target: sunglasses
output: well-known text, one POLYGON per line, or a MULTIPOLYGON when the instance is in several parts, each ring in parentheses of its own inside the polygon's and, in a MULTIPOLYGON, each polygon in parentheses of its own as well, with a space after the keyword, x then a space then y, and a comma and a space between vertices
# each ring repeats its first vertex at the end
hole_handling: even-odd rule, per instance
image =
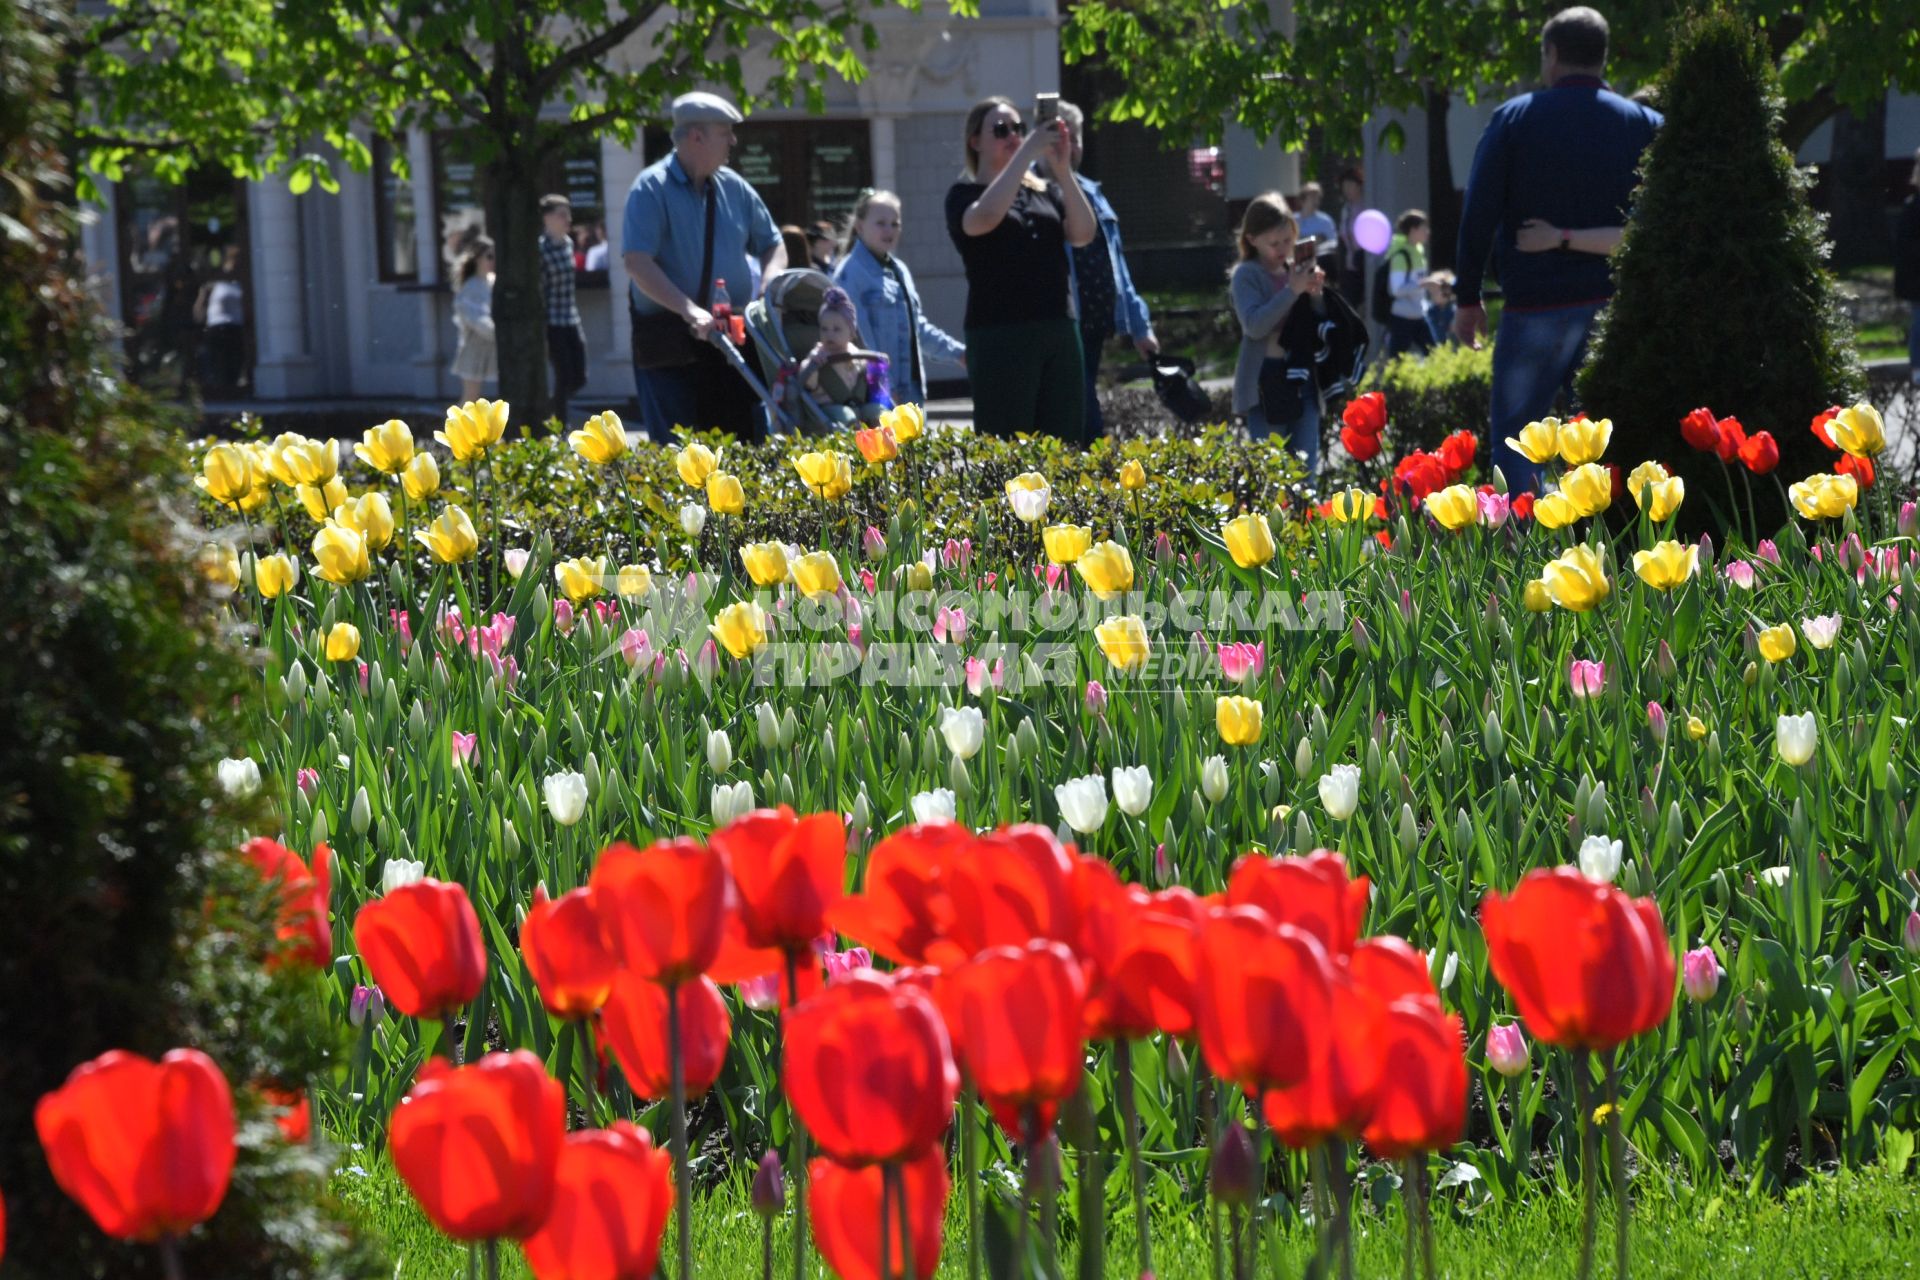
POLYGON ((991 129, 992 134, 996 139, 1003 140, 1013 136, 1025 136, 1027 132, 1027 127, 1025 123, 1020 121, 1003 121, 995 122, 991 129))

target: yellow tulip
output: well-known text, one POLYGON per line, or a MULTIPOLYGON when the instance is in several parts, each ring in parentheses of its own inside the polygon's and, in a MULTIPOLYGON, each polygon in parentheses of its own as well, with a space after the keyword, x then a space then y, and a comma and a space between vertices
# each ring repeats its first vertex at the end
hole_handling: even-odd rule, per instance
POLYGON ((606 557, 583 557, 555 564, 555 578, 566 597, 576 606, 603 593, 606 573, 606 557))
POLYGON ((829 501, 843 497, 850 491, 852 484, 850 461, 845 455, 834 451, 816 451, 801 455, 794 460, 796 470, 808 490, 816 497, 829 501))
POLYGON ((1151 644, 1142 618, 1134 615, 1119 615, 1105 620, 1095 627, 1095 638, 1102 652, 1117 672, 1128 672, 1145 668, 1151 651, 1151 644))
POLYGON ((1263 706, 1257 701, 1240 695, 1223 695, 1216 698, 1216 723, 1221 738, 1227 745, 1248 746, 1257 743, 1261 736, 1263 720, 1263 706))
POLYGON ((364 463, 390 476, 404 471, 415 456, 415 443, 410 429, 404 421, 393 419, 363 432, 363 442, 354 446, 354 452, 364 463))
POLYGON ((256 559, 254 563, 254 576, 257 589, 262 597, 268 599, 276 598, 292 590, 298 584, 300 572, 298 563, 283 553, 276 553, 263 559, 256 559))
POLYGON ((1689 739, 1695 741, 1705 738, 1708 732, 1707 726, 1698 716, 1689 714, 1686 724, 1686 732, 1689 739))
POLYGON ((1596 462, 1604 453, 1609 444, 1613 428, 1610 419, 1577 419, 1560 424, 1557 435, 1558 452, 1561 458, 1569 467, 1579 467, 1596 462))
POLYGON ((251 513, 267 505, 271 497, 271 486, 267 483, 268 477, 264 470, 256 470, 256 478, 257 482, 239 502, 239 509, 244 513, 251 513))
POLYGON ((203 577, 210 583, 231 589, 239 585, 241 568, 236 550, 233 546, 223 543, 206 543, 197 555, 197 566, 203 577))
POLYGON ((355 530, 330 522, 315 533, 310 549, 316 563, 315 573, 324 580, 335 585, 348 585, 365 579, 372 573, 366 540, 355 530))
POLYGON ((1456 484, 1430 494, 1424 500, 1425 509, 1448 531, 1458 531, 1477 523, 1479 514, 1478 498, 1474 490, 1464 484, 1456 484))
POLYGON ((1790 486, 1789 495, 1797 511, 1806 519, 1826 519, 1839 518, 1856 505, 1858 497, 1858 485, 1853 476, 1818 473, 1790 486))
POLYGON ((834 594, 839 590, 842 580, 837 562, 831 552, 815 551, 793 559, 789 565, 789 571, 797 588, 810 600, 818 600, 834 594))
POLYGON ((1778 663, 1790 657, 1796 652, 1797 642, 1792 627, 1785 623, 1764 629, 1758 633, 1757 642, 1760 653, 1770 663, 1778 663))
POLYGON ((348 496, 345 482, 336 476, 319 486, 302 484, 294 492, 311 518, 317 523, 326 524, 335 509, 347 501, 348 496))
POLYGON ((1651 588, 1661 591, 1669 591, 1681 585, 1697 572, 1699 547, 1693 544, 1682 545, 1672 539, 1659 543, 1649 550, 1635 551, 1633 558, 1633 567, 1638 577, 1651 588))
POLYGON ((435 455, 423 451, 416 455, 402 473, 402 484, 407 497, 415 501, 425 501, 439 492, 441 478, 435 455))
POLYGON ((701 488, 716 468, 716 460, 711 448, 694 441, 675 453, 676 468, 683 482, 690 488, 701 488))
POLYGON ((472 462, 480 458, 503 438, 510 410, 507 402, 481 399, 458 406, 450 406, 447 411, 444 430, 436 432, 436 439, 449 446, 455 461, 472 462))
POLYGON ((1606 510, 1612 501, 1612 483, 1610 470, 1597 463, 1589 462, 1575 467, 1561 478, 1560 490, 1582 517, 1590 517, 1606 510))
POLYGON ((718 515, 740 515, 744 509, 744 493, 740 481, 732 474, 716 471, 707 476, 706 490, 709 507, 718 515))
POLYGON ((1069 524, 1045 526, 1042 532, 1043 545, 1050 562, 1057 565, 1071 564, 1082 556, 1092 544, 1092 530, 1090 526, 1080 526, 1069 524))
POLYGON ((785 547, 777 541, 744 544, 739 551, 740 558, 750 578, 756 586, 766 587, 786 582, 791 574, 785 547))
POLYGON ((1089 588, 1100 600, 1111 600, 1130 590, 1134 581, 1134 570, 1130 555, 1126 548, 1110 540, 1096 544, 1081 554, 1073 566, 1089 588))
POLYGON ((923 561, 916 560, 904 567, 905 580, 910 591, 928 591, 932 589, 933 583, 932 569, 923 561))
POLYGON ((716 616, 708 628, 714 638, 734 659, 744 659, 764 648, 767 642, 767 620, 765 612, 757 602, 743 601, 726 606, 716 616))
POLYGON ((1272 531, 1265 515, 1255 512, 1241 515, 1222 526, 1222 537, 1237 566, 1244 568, 1252 568, 1264 565, 1274 558, 1275 546, 1272 531))
POLYGON ((620 569, 617 580, 617 594, 623 598, 636 598, 646 595, 652 588, 652 574, 647 566, 636 564, 629 564, 620 569))
POLYGON ((1828 424, 1828 433, 1840 450, 1858 457, 1874 457, 1884 450, 1886 442, 1883 420, 1879 412, 1871 405, 1864 402, 1842 410, 1828 424))
POLYGON ((1123 490, 1136 491, 1144 488, 1147 482, 1147 474, 1141 462, 1136 459, 1128 459, 1120 468, 1118 479, 1123 490))
POLYGON ((1523 589, 1522 602, 1527 611, 1535 613, 1545 613, 1552 607, 1552 599, 1545 582, 1539 578, 1527 582, 1523 589))
POLYGON ((425 530, 415 531, 416 539, 427 548, 438 563, 452 565, 463 563, 477 553, 479 541, 477 532, 469 516, 459 506, 450 504, 425 530))
POLYGON ((365 538, 370 551, 382 550, 391 543, 394 533, 394 519, 386 497, 379 492, 369 492, 358 499, 342 503, 334 509, 333 518, 337 523, 353 529, 365 538))
POLYGON ((1608 598, 1611 588, 1598 555, 1588 545, 1574 546, 1543 568, 1542 579, 1555 604, 1574 612, 1587 612, 1608 598))
POLYGON ((1649 459, 1641 463, 1628 474, 1626 483, 1630 494, 1637 506, 1644 506, 1642 492, 1646 485, 1663 481, 1669 478, 1670 474, 1663 464, 1649 459))
POLYGON ((273 479, 290 489, 303 485, 322 485, 338 473, 337 449, 332 441, 316 441, 295 433, 282 433, 263 449, 268 470, 273 479))
POLYGON ((1685 495, 1685 483, 1683 477, 1673 476, 1650 482, 1644 485, 1636 497, 1639 506, 1655 522, 1665 521, 1681 506, 1685 495))
POLYGON ((1050 484, 1043 474, 1029 470, 1005 482, 1005 493, 1010 506, 1017 518, 1030 525, 1039 523, 1044 517, 1051 501, 1052 492, 1050 484))
POLYGON ((1376 508, 1374 495, 1363 489, 1356 487, 1334 494, 1327 503, 1328 519, 1340 524, 1365 521, 1372 518, 1376 508))
POLYGON ((354 625, 346 622, 336 622, 328 634, 325 643, 325 654, 328 661, 341 662, 354 660, 358 654, 361 642, 360 633, 354 625))
POLYGON ((1546 529, 1558 529, 1571 524, 1580 517, 1579 509, 1567 496, 1557 490, 1543 495, 1534 504, 1533 515, 1536 522, 1546 529))
POLYGON ((898 444, 892 432, 885 425, 861 429, 854 433, 855 443, 863 458, 870 464, 882 464, 898 457, 898 444))
POLYGON ((889 411, 882 412, 879 424, 890 429, 897 444, 905 445, 923 434, 925 419, 924 408, 915 404, 902 404, 889 411))
POLYGON ((1557 418, 1549 417, 1526 425, 1517 437, 1508 437, 1506 444, 1531 462, 1538 464, 1547 463, 1559 454, 1558 438, 1561 425, 1557 418))
POLYGON ((592 465, 605 466, 624 456, 629 448, 625 428, 617 413, 609 410, 589 417, 581 428, 569 434, 569 444, 575 453, 592 465))
POLYGON ((205 491, 215 502, 225 505, 238 504, 256 485, 253 454, 242 445, 218 444, 209 449, 203 459, 201 473, 196 479, 196 485, 205 491))

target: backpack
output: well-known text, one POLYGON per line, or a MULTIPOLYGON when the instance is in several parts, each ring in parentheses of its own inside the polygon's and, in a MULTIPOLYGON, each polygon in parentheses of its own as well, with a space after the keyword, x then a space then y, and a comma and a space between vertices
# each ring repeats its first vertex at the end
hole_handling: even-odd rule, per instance
POLYGON ((1404 249, 1396 253, 1390 253, 1375 270, 1370 293, 1369 312, 1372 320, 1383 326, 1389 324, 1392 318, 1393 297, 1390 287, 1393 261, 1396 256, 1406 256, 1408 261, 1413 261, 1404 249))

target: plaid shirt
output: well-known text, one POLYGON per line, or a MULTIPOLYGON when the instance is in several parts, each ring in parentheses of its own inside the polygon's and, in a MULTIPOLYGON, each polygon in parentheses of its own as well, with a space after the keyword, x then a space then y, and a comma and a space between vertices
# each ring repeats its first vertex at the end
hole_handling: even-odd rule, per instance
POLYGON ((576 299, 576 280, 572 244, 566 238, 556 239, 542 233, 540 244, 542 289, 546 307, 546 322, 549 327, 580 327, 582 322, 576 299))

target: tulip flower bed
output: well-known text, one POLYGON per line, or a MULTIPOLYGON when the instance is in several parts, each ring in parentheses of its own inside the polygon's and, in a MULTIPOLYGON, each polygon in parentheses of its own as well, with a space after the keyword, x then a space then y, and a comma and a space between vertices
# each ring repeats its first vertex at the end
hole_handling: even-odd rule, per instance
MULTIPOLYGON (((486 1251, 516 1240, 539 1277, 706 1272, 685 1206, 755 1181, 742 1235, 783 1230, 842 1277, 898 1274, 1058 1274, 1103 1249, 1109 1217, 1134 1275, 1152 1270, 1157 1231, 1237 1276, 1283 1232, 1322 1268, 1378 1265, 1377 1213, 1394 1204, 1393 1260, 1435 1270, 1430 1207, 1580 1202, 1578 1270, 1591 1271, 1604 1198, 1625 1275, 1630 1200, 1655 1186, 1790 1185, 1817 1168, 1907 1168, 1920 1130, 1920 816, 1912 808, 1920 647, 1914 512, 1858 466, 1792 483, 1797 522, 1748 547, 1668 537, 1685 489, 1653 461, 1610 457, 1606 422, 1533 423, 1514 445, 1565 470, 1537 501, 1470 486, 1481 444, 1466 433, 1380 468, 1382 484, 1307 500, 1284 465, 1174 480, 1151 448, 1005 475, 1010 446, 927 429, 911 407, 834 448, 635 450, 609 417, 555 444, 502 445, 506 405, 451 409, 437 451, 390 423, 359 445, 367 490, 349 493, 331 444, 290 439, 207 449, 197 478, 220 528, 208 559, 264 664, 255 740, 237 745, 222 783, 271 793, 283 825, 247 852, 285 897, 284 980, 311 982, 342 1028, 341 1066, 293 1109, 395 1168, 438 1231, 486 1251)), ((1391 459, 1391 415, 1376 396, 1350 407, 1349 452, 1391 459)), ((1863 405, 1815 425, 1869 463, 1885 433, 1863 405)))

